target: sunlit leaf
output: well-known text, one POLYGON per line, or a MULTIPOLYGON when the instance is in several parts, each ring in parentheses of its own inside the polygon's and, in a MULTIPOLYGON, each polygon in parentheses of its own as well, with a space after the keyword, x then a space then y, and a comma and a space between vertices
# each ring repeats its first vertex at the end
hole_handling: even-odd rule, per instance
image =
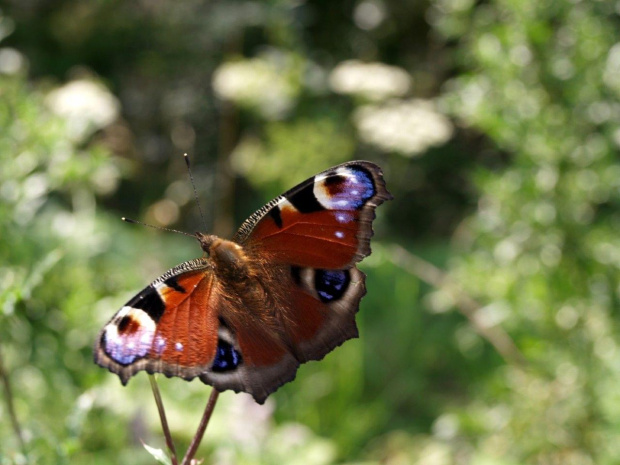
POLYGON ((144 448, 160 463, 164 465, 172 465, 172 462, 170 458, 162 449, 158 449, 151 447, 144 443, 143 444, 144 448))

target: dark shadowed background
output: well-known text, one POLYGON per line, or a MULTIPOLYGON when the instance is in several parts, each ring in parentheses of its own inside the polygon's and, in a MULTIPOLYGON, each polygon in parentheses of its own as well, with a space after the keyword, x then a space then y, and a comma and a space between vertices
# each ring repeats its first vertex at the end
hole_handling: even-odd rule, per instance
MULTIPOLYGON (((381 165, 394 200, 378 208, 372 255, 361 264, 369 288, 358 315, 361 338, 348 342, 321 361, 309 363, 261 408, 246 395, 223 394, 198 456, 213 464, 424 465, 611 464, 620 462, 620 280, 620 26, 618 1, 586 1, 358 0, 208 0, 0 0, 0 464, 150 464, 155 460, 141 445, 165 448, 147 378, 143 373, 123 388, 116 377, 92 363, 92 345, 101 326, 131 296, 171 266, 202 254, 192 239, 120 222, 121 215, 191 232, 203 229, 181 154, 189 153, 209 231, 228 237, 258 207, 300 181, 339 162, 365 158, 381 165)), ((159 379, 174 436, 181 451, 189 444, 210 389, 199 382, 159 379)))

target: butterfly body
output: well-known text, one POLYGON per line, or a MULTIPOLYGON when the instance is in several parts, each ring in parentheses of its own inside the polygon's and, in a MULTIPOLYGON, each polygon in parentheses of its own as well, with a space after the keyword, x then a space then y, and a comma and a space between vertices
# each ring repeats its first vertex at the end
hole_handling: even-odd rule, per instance
POLYGON ((375 207, 392 196, 387 191, 379 168, 370 162, 350 162, 330 169, 307 180, 261 208, 244 223, 231 241, 199 232, 195 234, 207 258, 188 261, 168 271, 123 306, 101 332, 95 348, 95 362, 118 374, 124 384, 140 370, 191 379, 196 377, 218 389, 249 392, 260 404, 281 385, 293 379, 300 364, 312 360, 319 360, 343 342, 358 335, 354 317, 365 291, 364 274, 354 265, 370 252, 369 244, 375 207))

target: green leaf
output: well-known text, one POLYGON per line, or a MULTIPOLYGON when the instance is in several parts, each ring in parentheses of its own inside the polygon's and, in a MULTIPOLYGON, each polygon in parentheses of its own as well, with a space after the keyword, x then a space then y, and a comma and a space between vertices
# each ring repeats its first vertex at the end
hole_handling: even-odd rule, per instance
POLYGON ((172 465, 171 459, 168 456, 162 449, 158 449, 151 447, 144 443, 143 444, 144 448, 160 463, 166 465, 172 465))

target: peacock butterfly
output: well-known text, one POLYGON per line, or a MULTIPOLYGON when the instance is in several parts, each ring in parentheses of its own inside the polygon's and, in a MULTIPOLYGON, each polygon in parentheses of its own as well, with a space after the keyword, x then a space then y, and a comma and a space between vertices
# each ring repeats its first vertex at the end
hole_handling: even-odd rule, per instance
POLYGON ((359 336, 354 316, 365 293, 365 275, 354 265, 369 254, 375 207, 394 197, 387 191, 380 167, 367 161, 353 161, 333 167, 303 182, 265 205, 246 220, 231 241, 198 232, 195 236, 207 257, 184 262, 166 272, 124 305, 104 327, 98 337, 94 352, 95 362, 119 376, 124 385, 138 371, 157 372, 190 380, 196 377, 220 391, 228 390, 248 392, 259 404, 282 385, 294 379, 299 364, 312 360, 319 360, 345 341, 359 336))

